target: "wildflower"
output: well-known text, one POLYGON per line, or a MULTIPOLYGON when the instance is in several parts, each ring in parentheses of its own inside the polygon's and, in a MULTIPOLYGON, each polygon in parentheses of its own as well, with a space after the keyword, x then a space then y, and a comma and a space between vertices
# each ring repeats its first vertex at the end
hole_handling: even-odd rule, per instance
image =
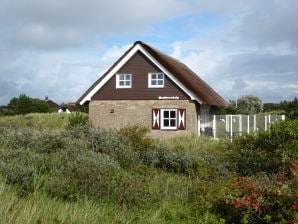
POLYGON ((252 203, 251 206, 256 210, 258 210, 259 209, 259 205, 258 205, 254 203, 252 203))
POLYGON ((257 196, 257 195, 253 193, 254 194, 251 194, 252 199, 253 198, 256 198, 257 196))
POLYGON ((298 198, 298 192, 297 192, 292 196, 298 198))
POLYGON ((297 206, 294 202, 291 206, 292 209, 297 209, 297 206))
POLYGON ((292 169, 297 170, 298 170, 298 164, 293 164, 292 167, 292 169))
POLYGON ((239 208, 241 203, 240 202, 239 200, 235 200, 234 205, 235 208, 239 208))
MULTIPOLYGON (((242 183, 243 181, 244 183, 246 179, 243 175, 241 178, 242 183)), ((297 165, 297 167, 298 167, 298 166, 297 165)))
POLYGON ((249 188, 254 189, 256 188, 256 185, 255 184, 251 184, 251 187, 249 188))

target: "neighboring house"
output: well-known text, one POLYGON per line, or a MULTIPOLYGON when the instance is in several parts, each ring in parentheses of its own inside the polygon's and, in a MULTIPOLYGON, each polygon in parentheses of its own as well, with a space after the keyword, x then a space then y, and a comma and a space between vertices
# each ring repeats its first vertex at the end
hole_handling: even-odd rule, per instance
POLYGON ((51 100, 46 96, 45 98, 45 102, 47 102, 50 106, 53 112, 54 111, 58 111, 60 109, 60 105, 59 105, 53 101, 51 100))
POLYGON ((47 102, 50 106, 52 109, 52 111, 60 113, 70 113, 74 111, 75 109, 75 103, 70 103, 59 105, 53 101, 51 100, 47 97, 45 97, 45 102, 47 102))
POLYGON ((104 128, 118 128, 130 125, 141 125, 149 128, 153 137, 173 136, 184 134, 199 134, 209 126, 209 115, 214 113, 216 107, 228 105, 223 98, 184 64, 142 42, 137 41, 113 64, 111 68, 100 77, 76 102, 82 105, 89 103, 89 118, 93 125, 104 128))
POLYGON ((70 103, 66 104, 62 104, 62 107, 61 105, 58 111, 58 113, 71 113, 75 111, 75 103, 70 103))

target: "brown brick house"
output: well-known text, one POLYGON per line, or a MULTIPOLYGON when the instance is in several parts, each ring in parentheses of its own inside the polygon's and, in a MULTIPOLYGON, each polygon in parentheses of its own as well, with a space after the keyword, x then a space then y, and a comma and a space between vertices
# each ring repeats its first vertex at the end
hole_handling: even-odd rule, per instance
POLYGON ((173 136, 181 134, 200 134, 200 130, 205 129, 208 125, 208 115, 213 113, 213 108, 220 106, 227 106, 225 100, 191 70, 187 66, 175 59, 161 52, 142 42, 137 41, 113 64, 111 68, 100 77, 77 101, 81 105, 89 103, 89 113, 90 119, 93 125, 105 128, 118 128, 129 125, 141 125, 150 128, 152 136, 173 136))

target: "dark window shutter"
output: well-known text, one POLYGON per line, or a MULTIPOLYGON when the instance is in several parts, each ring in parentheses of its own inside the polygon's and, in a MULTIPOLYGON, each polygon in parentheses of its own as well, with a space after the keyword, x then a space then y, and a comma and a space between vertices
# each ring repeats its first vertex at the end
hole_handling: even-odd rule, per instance
POLYGON ((160 109, 152 109, 152 129, 156 129, 156 130, 160 129, 160 109))
POLYGON ((178 109, 178 130, 185 130, 186 128, 186 109, 178 109))

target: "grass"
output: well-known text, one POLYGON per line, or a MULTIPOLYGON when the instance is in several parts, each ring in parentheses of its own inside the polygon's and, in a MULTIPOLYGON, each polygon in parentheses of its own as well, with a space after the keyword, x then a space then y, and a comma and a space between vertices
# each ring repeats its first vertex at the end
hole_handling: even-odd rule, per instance
POLYGON ((38 113, 34 113, 25 115, 5 116, 0 116, 0 127, 22 128, 29 128, 35 130, 60 130, 66 127, 68 120, 69 114, 63 113, 50 113, 46 114, 38 113))
MULTIPOLYGON (((83 134, 86 129, 66 129, 69 121, 69 114, 30 114, 23 116, 0 117, 0 127, 7 127, 8 133, 5 128, 1 130, 3 134, 0 138, 0 170, 3 176, 0 180, 0 223, 105 223, 140 223, 144 224, 165 223, 232 223, 229 214, 221 201, 226 195, 228 200, 233 193, 240 193, 234 188, 234 184, 240 177, 228 168, 232 160, 226 159, 230 152, 229 147, 231 143, 224 140, 214 141, 206 137, 186 136, 151 141, 134 134, 141 134, 133 129, 124 130, 137 140, 132 143, 115 132, 88 132, 87 136, 83 134), (20 194, 20 183, 30 186, 30 179, 23 179, 24 175, 20 175, 20 169, 13 169, 19 165, 24 173, 29 175, 33 168, 37 177, 33 181, 34 187, 25 194, 20 194), (76 198, 64 197, 62 193, 67 193, 71 196, 78 194, 76 198), (98 197, 88 193, 88 188, 91 193, 104 192, 98 197), (138 160, 138 153, 143 153, 143 160, 138 160), (183 164, 190 169, 179 169, 183 164), (168 146, 161 149, 161 145, 168 146), (100 177, 99 172, 104 172, 100 177), (120 160, 124 165, 120 166, 120 160)), ((270 192, 270 186, 262 185, 259 189, 269 188, 270 192)), ((233 222, 240 223, 239 219, 233 222)), ((282 202, 283 198, 277 197, 282 202)), ((286 203, 285 208, 290 207, 286 203)))
POLYGON ((28 223, 28 224, 37 223, 123 223, 128 222, 133 217, 127 209, 114 206, 105 203, 95 202, 88 200, 81 200, 77 202, 66 202, 56 198, 51 198, 44 193, 36 192, 25 197, 18 197, 15 193, 14 189, 1 183, 0 196, 1 204, 6 206, 0 206, 0 222, 3 223, 23 224, 28 223))
MULTIPOLYGON (((1 180, 0 185, 0 200, 2 205, 0 207, 0 223, 11 224, 53 223, 86 223, 90 224, 95 223, 109 223, 113 224, 124 223, 142 223, 146 224, 165 223, 220 223, 220 219, 213 215, 207 211, 205 213, 193 218, 191 222, 189 222, 188 212, 182 203, 174 203, 167 199, 163 200, 159 205, 144 209, 137 208, 131 209, 111 203, 111 201, 93 201, 86 198, 75 202, 69 202, 56 198, 49 197, 47 194, 40 192, 35 192, 24 197, 19 197, 13 187, 6 185, 1 180)), ((169 182, 164 184, 165 190, 169 190, 169 182)), ((180 196, 184 199, 184 195, 180 196)))

